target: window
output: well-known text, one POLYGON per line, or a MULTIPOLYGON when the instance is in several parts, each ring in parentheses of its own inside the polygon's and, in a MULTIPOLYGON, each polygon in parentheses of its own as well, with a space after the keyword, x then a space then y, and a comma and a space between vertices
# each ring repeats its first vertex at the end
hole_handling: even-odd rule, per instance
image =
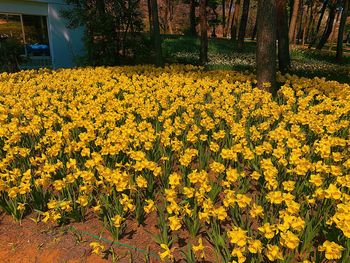
MULTIPOLYGON (((25 44, 24 38, 24 34, 22 24, 21 17, 20 15, 4 14, 0 14, 0 39, 3 40, 10 38, 23 45, 25 44)), ((25 48, 23 48, 23 54, 25 54, 25 48)))
POLYGON ((46 17, 44 16, 22 15, 23 26, 24 30, 26 47, 27 55, 32 56, 50 56, 50 52, 49 45, 47 25, 46 17))
POLYGON ((47 18, 44 16, 33 15, 11 14, 0 14, 0 36, 1 40, 4 40, 10 38, 16 41, 23 46, 23 54, 32 57, 37 57, 50 56, 50 51, 48 33, 47 22, 47 18))

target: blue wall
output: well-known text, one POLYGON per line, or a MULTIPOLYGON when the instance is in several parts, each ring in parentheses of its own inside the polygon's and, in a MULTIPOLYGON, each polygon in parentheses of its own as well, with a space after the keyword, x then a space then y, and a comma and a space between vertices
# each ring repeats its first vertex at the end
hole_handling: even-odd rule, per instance
POLYGON ((83 28, 80 28, 72 30, 66 28, 66 22, 60 15, 60 10, 68 8, 66 5, 50 3, 48 5, 48 18, 49 30, 51 45, 53 51, 52 56, 54 67, 58 68, 63 67, 70 67, 74 66, 76 61, 78 57, 84 55, 84 48, 82 40, 83 35, 84 31, 83 28))

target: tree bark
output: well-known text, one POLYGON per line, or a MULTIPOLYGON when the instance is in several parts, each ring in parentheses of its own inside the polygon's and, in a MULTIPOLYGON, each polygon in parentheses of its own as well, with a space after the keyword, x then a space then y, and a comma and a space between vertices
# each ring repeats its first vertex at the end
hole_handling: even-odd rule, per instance
POLYGON ((314 8, 314 3, 312 2, 310 2, 310 11, 308 21, 306 35, 306 40, 307 42, 311 40, 310 36, 310 32, 312 32, 313 31, 314 21, 316 18, 315 14, 314 16, 314 10, 317 8, 314 8))
POLYGON ((304 17, 304 7, 303 0, 300 0, 299 5, 298 20, 297 18, 298 23, 297 24, 299 23, 298 28, 295 33, 296 34, 296 38, 295 40, 298 45, 300 44, 300 39, 302 36, 302 32, 304 17))
POLYGON ((277 16, 277 28, 278 50, 278 54, 279 70, 283 73, 284 73, 290 68, 291 64, 290 54, 289 47, 288 24, 287 4, 287 0, 276 0, 277 16))
POLYGON ((226 1, 224 0, 222 0, 222 27, 223 37, 226 37, 227 36, 225 32, 226 22, 226 1))
POLYGON ((150 0, 152 8, 151 7, 152 14, 153 28, 153 32, 154 48, 156 56, 156 65, 157 67, 161 67, 164 65, 162 53, 161 40, 159 25, 158 11, 158 7, 157 0, 150 0))
POLYGON ((154 37, 153 28, 152 12, 151 0, 147 0, 148 13, 149 23, 149 30, 151 42, 153 41, 153 35, 154 37))
POLYGON ((291 19, 289 30, 289 37, 290 43, 295 43, 295 37, 294 39, 295 34, 297 18, 298 17, 299 5, 300 0, 294 0, 293 10, 292 14, 291 19))
POLYGON ((172 0, 166 0, 165 5, 166 3, 165 14, 165 18, 166 30, 164 30, 170 34, 173 34, 172 20, 173 18, 173 5, 172 0))
POLYGON ((208 62, 208 44, 207 25, 206 6, 206 0, 200 0, 200 7, 199 5, 200 11, 200 27, 201 31, 200 46, 200 60, 201 64, 204 64, 208 62))
POLYGON ((229 25, 231 25, 230 20, 231 22, 231 15, 232 11, 233 3, 234 0, 231 0, 230 2, 229 11, 227 19, 227 21, 225 30, 226 38, 229 30, 229 25))
POLYGON ((325 0, 323 3, 320 13, 320 16, 314 33, 313 34, 312 40, 311 40, 308 48, 310 49, 315 43, 317 39, 317 35, 319 31, 320 27, 321 24, 325 13, 325 11, 327 7, 329 0, 325 0))
POLYGON ((329 50, 332 50, 334 41, 336 34, 337 25, 339 24, 340 20, 340 12, 337 11, 336 13, 337 13, 335 21, 333 24, 332 32, 330 36, 330 39, 329 50))
POLYGON ((334 1, 331 6, 329 10, 329 16, 328 18, 326 27, 320 40, 320 41, 317 46, 316 49, 320 50, 323 48, 327 41, 332 31, 333 27, 333 25, 336 13, 336 8, 335 1, 334 1))
POLYGON ((234 8, 233 16, 232 20, 231 31, 231 40, 233 40, 233 42, 236 42, 237 33, 237 29, 239 17, 240 7, 240 0, 236 0, 234 8))
POLYGON ((255 24, 253 29, 252 36, 251 40, 254 40, 256 36, 257 32, 257 15, 256 17, 255 24))
POLYGON ((257 84, 259 88, 270 91, 274 96, 277 92, 276 79, 276 37, 277 33, 276 26, 277 19, 276 18, 276 0, 258 0, 258 13, 257 46, 256 54, 257 74, 257 84), (268 82, 271 83, 269 87, 264 84, 268 82))
POLYGON ((342 59, 343 51, 343 41, 344 31, 346 23, 347 18, 349 11, 350 0, 344 0, 344 3, 339 28, 338 34, 337 45, 336 59, 339 63, 342 59))
POLYGON ((243 5, 242 14, 240 24, 238 37, 237 48, 238 51, 242 51, 243 49, 244 41, 248 19, 249 11, 250 0, 244 0, 243 5))
POLYGON ((196 6, 195 4, 195 0, 190 0, 190 35, 195 36, 197 35, 196 30, 196 15, 195 10, 196 6))
POLYGON ((302 46, 306 45, 305 44, 305 40, 307 27, 309 23, 308 20, 309 22, 308 18, 309 20, 309 15, 311 7, 311 1, 307 6, 305 18, 305 20, 302 26, 302 46))

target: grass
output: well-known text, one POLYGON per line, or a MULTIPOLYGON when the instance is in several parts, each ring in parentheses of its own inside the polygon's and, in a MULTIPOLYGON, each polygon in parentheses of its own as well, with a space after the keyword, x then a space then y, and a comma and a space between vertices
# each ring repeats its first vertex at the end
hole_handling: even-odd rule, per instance
MULTIPOLYGON (((289 73, 308 78, 319 77, 323 77, 329 80, 335 80, 342 83, 350 83, 350 53, 348 49, 344 49, 344 58, 341 64, 335 61, 335 53, 327 49, 319 51, 312 49, 311 50, 300 46, 291 47, 292 68, 289 73)), ((205 67, 210 70, 235 70, 255 72, 255 59, 256 41, 246 41, 244 51, 240 53, 236 51, 236 46, 228 39, 216 38, 218 39, 209 39, 209 44, 208 49, 210 62, 205 67)), ((198 38, 186 36, 163 35, 163 51, 167 63, 199 64, 199 48, 200 42, 198 38)))

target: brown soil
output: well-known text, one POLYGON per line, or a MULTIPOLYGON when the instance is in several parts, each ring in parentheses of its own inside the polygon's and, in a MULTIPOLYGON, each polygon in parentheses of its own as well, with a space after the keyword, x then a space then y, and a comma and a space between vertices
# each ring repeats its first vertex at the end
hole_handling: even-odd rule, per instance
MULTIPOLYGON (((113 239, 108 231, 103 228, 102 222, 95 217, 88 215, 86 221, 82 222, 74 222, 64 226, 60 226, 42 223, 36 223, 33 219, 35 215, 26 216, 20 223, 14 221, 11 216, 0 213, 0 263, 59 263, 64 262, 75 263, 86 262, 88 263, 113 262, 113 257, 112 253, 105 254, 105 259, 100 256, 93 254, 90 245, 91 242, 98 242, 104 245, 106 249, 112 248, 114 256, 114 262, 126 262, 130 263, 147 262, 145 254, 147 250, 152 254, 149 258, 151 263, 160 262, 158 252, 162 250, 153 239, 152 234, 159 233, 156 227, 157 217, 156 213, 149 214, 141 227, 134 221, 127 220, 127 228, 125 233, 119 241, 123 246, 112 245, 106 241, 112 241, 113 239), (125 247, 125 245, 137 248, 136 250, 129 247, 125 247), (143 252, 139 252, 140 248, 143 252), (103 239, 98 240, 99 237, 103 239)), ((185 230, 175 231, 178 237, 172 246, 173 253, 178 262, 185 262, 180 252, 182 250, 187 252, 187 244, 189 239, 192 244, 198 244, 198 237, 194 240, 188 237, 188 232, 185 230)), ((206 261, 201 262, 213 262, 217 261, 214 255, 213 249, 207 241, 203 240, 206 250, 206 261)))
MULTIPOLYGON (((16 223, 11 216, 5 215, 0 215, 0 262, 3 263, 22 263, 68 262, 72 263, 85 262, 92 262, 96 263, 103 262, 112 262, 112 254, 108 255, 108 259, 104 259, 100 256, 93 254, 89 244, 96 241, 102 244, 107 248, 111 246, 106 242, 97 240, 89 235, 88 233, 105 238, 112 241, 110 234, 103 228, 102 223, 95 218, 89 218, 87 221, 79 223, 72 223, 66 226, 57 226, 41 223, 36 223, 32 220, 30 215, 21 221, 21 223, 16 223)), ((156 229, 153 222, 156 218, 149 217, 146 221, 144 226, 138 226, 132 222, 128 222, 128 228, 125 237, 118 242, 142 249, 150 251, 155 254, 160 250, 150 235, 145 230, 151 231, 156 229)), ((145 255, 134 250, 114 245, 113 249, 116 262, 145 262, 145 255)), ((150 258, 152 262, 160 262, 155 258, 150 258)))

